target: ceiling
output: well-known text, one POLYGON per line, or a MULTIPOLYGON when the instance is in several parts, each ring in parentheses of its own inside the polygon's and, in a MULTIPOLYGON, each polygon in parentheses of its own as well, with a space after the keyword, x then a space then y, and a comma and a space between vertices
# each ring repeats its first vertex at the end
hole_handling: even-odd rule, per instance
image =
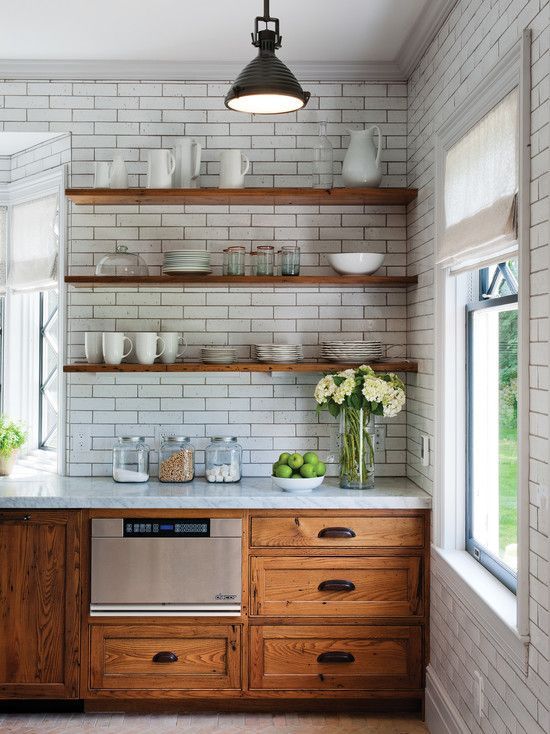
MULTIPOLYGON (((199 66, 205 78, 231 78, 256 52, 249 43, 254 17, 263 11, 262 0, 202 0, 156 0, 155 4, 131 0, 56 0, 55 4, 28 0, 19 0, 5 5, 0 26, 0 74, 23 75, 34 68, 40 77, 66 75, 72 68, 75 75, 87 70, 115 76, 117 72, 137 78, 150 67, 149 79, 165 68, 172 76, 199 66)), ((330 78, 330 68, 334 69, 334 78, 342 78, 342 71, 347 69, 350 76, 378 68, 393 78, 404 77, 413 58, 422 52, 453 3, 449 0, 277 0, 271 0, 271 14, 280 18, 283 46, 279 54, 288 64, 301 64, 303 69, 319 70, 319 78, 330 78)))

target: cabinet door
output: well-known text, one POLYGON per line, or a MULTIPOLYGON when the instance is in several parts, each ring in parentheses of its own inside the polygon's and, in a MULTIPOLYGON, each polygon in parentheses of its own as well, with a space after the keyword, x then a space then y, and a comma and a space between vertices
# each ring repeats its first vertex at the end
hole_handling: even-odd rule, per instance
POLYGON ((80 571, 79 512, 53 511, 15 511, 0 511, 0 698, 78 698, 80 595, 79 577, 80 571))

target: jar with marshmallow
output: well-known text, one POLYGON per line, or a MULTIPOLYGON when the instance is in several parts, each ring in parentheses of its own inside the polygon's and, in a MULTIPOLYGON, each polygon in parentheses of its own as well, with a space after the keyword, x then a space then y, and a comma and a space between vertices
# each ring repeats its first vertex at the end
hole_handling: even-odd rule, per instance
POLYGON ((242 448, 237 442, 237 437, 218 437, 211 437, 211 443, 207 446, 205 456, 205 475, 208 482, 213 483, 228 483, 239 482, 241 478, 242 448))

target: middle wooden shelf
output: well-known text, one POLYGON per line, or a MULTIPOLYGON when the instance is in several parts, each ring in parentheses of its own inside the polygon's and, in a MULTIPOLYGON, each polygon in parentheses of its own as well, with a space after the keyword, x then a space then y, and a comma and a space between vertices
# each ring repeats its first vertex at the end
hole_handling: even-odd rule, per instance
MULTIPOLYGON (((149 365, 133 363, 122 363, 118 365, 78 363, 69 364, 64 366, 63 371, 67 373, 122 372, 158 372, 162 373, 189 372, 297 372, 306 373, 339 371, 345 369, 358 367, 360 363, 316 361, 289 363, 239 362, 228 364, 214 364, 198 362, 184 362, 169 364, 156 363, 149 365)), ((369 363, 375 372, 417 372, 418 368, 417 362, 405 359, 396 359, 369 363)))

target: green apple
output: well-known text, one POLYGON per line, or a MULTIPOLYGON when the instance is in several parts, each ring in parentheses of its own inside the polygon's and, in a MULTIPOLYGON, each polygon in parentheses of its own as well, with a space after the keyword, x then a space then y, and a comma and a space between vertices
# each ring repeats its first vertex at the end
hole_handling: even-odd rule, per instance
POLYGON ((299 472, 293 472, 291 478, 303 478, 299 472))
POLYGON ((316 475, 316 465, 308 463, 304 463, 300 469, 300 473, 303 478, 314 478, 316 475))
POLYGON ((272 466, 272 475, 276 475, 276 471, 280 464, 279 462, 274 462, 272 466))
POLYGON ((320 477, 325 475, 326 471, 326 466, 323 462, 319 461, 315 467, 316 471, 316 476, 320 477))
POLYGON ((279 464, 288 464, 288 459, 290 458, 290 454, 288 452, 284 452, 280 454, 278 461, 279 464))
POLYGON ((285 464, 282 464, 277 467, 275 474, 278 478, 290 478, 292 474, 292 470, 291 467, 285 464))
POLYGON ((319 458, 315 452, 308 452, 304 454, 304 463, 309 464, 315 465, 319 462, 319 458))
POLYGON ((288 460, 288 464, 291 468, 296 470, 300 468, 304 464, 304 460, 300 453, 293 453, 288 460))

